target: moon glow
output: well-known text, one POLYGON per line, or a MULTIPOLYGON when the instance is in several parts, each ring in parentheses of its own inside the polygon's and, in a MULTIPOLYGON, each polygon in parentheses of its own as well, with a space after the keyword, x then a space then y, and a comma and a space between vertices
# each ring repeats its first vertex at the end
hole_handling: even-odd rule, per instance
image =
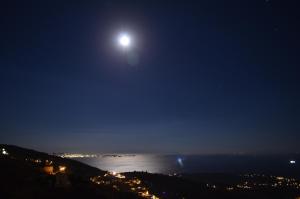
POLYGON ((119 43, 121 46, 126 48, 130 46, 131 42, 131 40, 130 36, 126 34, 122 34, 121 36, 120 34, 119 40, 118 38, 119 43))

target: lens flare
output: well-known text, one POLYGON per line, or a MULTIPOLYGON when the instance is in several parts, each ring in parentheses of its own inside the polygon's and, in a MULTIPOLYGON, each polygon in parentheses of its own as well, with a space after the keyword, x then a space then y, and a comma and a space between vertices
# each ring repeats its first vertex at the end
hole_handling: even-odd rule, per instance
POLYGON ((180 166, 183 167, 183 159, 179 157, 178 159, 177 157, 177 161, 180 166))

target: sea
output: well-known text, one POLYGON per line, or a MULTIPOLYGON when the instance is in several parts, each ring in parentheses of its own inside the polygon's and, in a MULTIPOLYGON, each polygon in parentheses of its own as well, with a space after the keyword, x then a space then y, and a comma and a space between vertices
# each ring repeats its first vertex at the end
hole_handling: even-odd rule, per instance
POLYGON ((288 176, 300 178, 300 155, 165 155, 143 154, 115 154, 111 155, 98 155, 97 157, 89 158, 77 158, 77 160, 94 167, 98 168, 102 170, 120 172, 125 172, 142 171, 151 173, 172 174, 189 173, 187 174, 196 173, 235 173, 242 174, 257 173, 264 174, 288 176))

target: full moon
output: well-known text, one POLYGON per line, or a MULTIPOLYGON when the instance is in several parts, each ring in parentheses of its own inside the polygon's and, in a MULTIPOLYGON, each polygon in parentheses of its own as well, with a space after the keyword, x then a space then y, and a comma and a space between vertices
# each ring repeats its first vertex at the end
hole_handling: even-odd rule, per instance
POLYGON ((129 47, 131 43, 131 38, 126 34, 122 34, 121 36, 120 34, 119 40, 119 44, 124 47, 129 47))

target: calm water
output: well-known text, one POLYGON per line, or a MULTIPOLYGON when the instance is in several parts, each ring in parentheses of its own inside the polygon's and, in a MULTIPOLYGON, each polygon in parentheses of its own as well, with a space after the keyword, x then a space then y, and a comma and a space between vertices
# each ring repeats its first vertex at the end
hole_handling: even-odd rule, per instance
POLYGON ((98 168, 104 170, 121 172, 140 171, 147 171, 153 173, 163 173, 167 174, 176 172, 177 173, 192 173, 215 172, 246 173, 253 172, 281 175, 287 175, 296 177, 300 177, 300 155, 278 156, 251 156, 231 155, 233 156, 225 155, 206 155, 208 156, 198 155, 185 156, 175 155, 148 155, 138 154, 140 155, 125 156, 121 155, 121 157, 101 156, 94 158, 81 158, 77 160, 98 168), (296 164, 290 164, 290 160, 295 160, 296 164))

